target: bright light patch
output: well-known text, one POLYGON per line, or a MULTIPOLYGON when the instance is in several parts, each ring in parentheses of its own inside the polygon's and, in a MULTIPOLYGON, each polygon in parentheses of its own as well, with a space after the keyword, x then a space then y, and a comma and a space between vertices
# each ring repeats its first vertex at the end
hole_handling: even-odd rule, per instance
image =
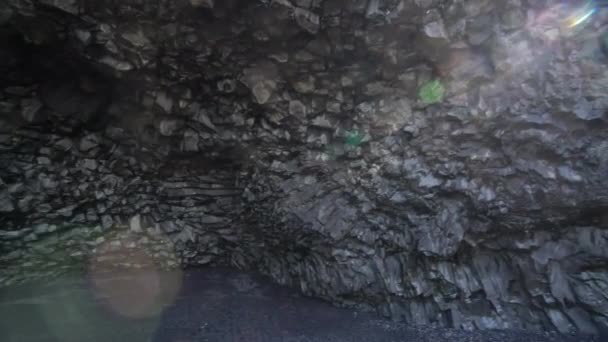
POLYGON ((594 8, 588 9, 586 5, 585 8, 579 11, 578 12, 567 19, 567 27, 572 28, 581 24, 591 17, 596 11, 598 9, 594 8))
MULTIPOLYGON (((171 272, 162 270, 155 262, 152 256, 154 252, 152 246, 131 235, 127 235, 114 239, 110 239, 96 247, 96 252, 89 262, 88 273, 93 292, 101 305, 122 316, 136 319, 149 318, 158 318, 165 308, 173 303, 181 287, 182 275, 179 270, 171 272)), ((174 256, 169 256, 168 259, 174 259, 174 256)))

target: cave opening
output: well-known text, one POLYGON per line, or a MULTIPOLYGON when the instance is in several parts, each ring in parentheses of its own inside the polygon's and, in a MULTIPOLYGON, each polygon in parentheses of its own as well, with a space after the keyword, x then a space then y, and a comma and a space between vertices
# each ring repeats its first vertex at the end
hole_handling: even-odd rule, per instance
POLYGON ((327 0, 220 1, 216 0, 142 1, 10 0, 0 5, 0 290, 82 273, 102 295, 133 304, 119 309, 119 313, 138 320, 143 312, 164 312, 166 308, 129 298, 153 296, 177 301, 180 287, 220 292, 224 283, 243 293, 272 297, 269 293, 287 291, 233 270, 253 271, 305 295, 411 324, 463 330, 556 331, 555 340, 595 338, 608 329, 608 234, 608 67, 605 62, 607 10, 598 4, 566 5, 559 1, 327 0), (187 283, 187 276, 208 269, 219 269, 217 277, 207 274, 187 283), (143 290, 140 297, 121 289, 134 285, 143 290))

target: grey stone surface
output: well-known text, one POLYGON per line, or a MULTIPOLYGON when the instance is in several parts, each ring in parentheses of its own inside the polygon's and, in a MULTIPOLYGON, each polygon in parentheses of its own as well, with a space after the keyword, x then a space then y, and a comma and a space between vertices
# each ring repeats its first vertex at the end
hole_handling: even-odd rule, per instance
POLYGON ((38 114, 42 107, 42 103, 36 98, 32 99, 25 99, 21 101, 22 113, 23 118, 28 122, 34 122, 37 118, 38 114))
POLYGON ((117 341, 121 340, 165 342, 184 341, 231 341, 282 342, 289 341, 312 342, 375 341, 379 342, 400 341, 421 342, 425 341, 448 342, 483 341, 488 342, 595 342, 601 339, 583 335, 560 336, 554 333, 533 333, 512 329, 501 331, 466 331, 428 326, 411 326, 382 319, 368 313, 332 307, 329 303, 304 297, 293 290, 273 284, 270 279, 255 274, 217 268, 205 268, 183 272, 148 269, 85 274, 70 274, 45 282, 39 282, 0 289, 0 337, 5 341, 117 341))
MULTIPOLYGON (((413 323, 473 329, 530 329, 598 333, 608 327, 607 267, 608 157, 607 117, 608 68, 597 39, 604 25, 601 13, 572 31, 559 26, 558 1, 352 1, 254 1, 124 2, 118 7, 105 0, 77 11, 66 2, 47 1, 48 6, 32 7, 28 0, 10 0, 11 11, 23 18, 4 25, 27 37, 41 55, 22 63, 40 63, 38 75, 2 60, 1 68, 10 68, 0 99, 4 122, 0 150, 1 261, 4 284, 13 282, 33 264, 60 270, 64 256, 50 264, 46 255, 67 245, 87 245, 86 251, 68 249, 87 260, 91 246, 151 245, 155 234, 162 236, 180 265, 222 264, 261 271, 279 283, 292 285, 306 294, 413 323), (22 100, 38 99, 49 112, 44 125, 20 125, 22 100), (107 232, 126 230, 130 217, 142 217, 133 241, 114 240, 111 235, 86 233, 89 226, 107 232), (445 91, 433 104, 418 97, 422 87, 438 79, 445 91), (64 81, 55 74, 68 65, 80 76, 64 81), (56 25, 76 18, 86 18, 86 25, 56 25), (37 231, 41 224, 56 225, 57 231, 37 231), (63 234, 84 234, 81 243, 63 234), (80 39, 82 26, 92 37, 80 39)), ((125 268, 139 264, 122 258, 125 268)), ((158 251, 158 261, 171 260, 158 251)))

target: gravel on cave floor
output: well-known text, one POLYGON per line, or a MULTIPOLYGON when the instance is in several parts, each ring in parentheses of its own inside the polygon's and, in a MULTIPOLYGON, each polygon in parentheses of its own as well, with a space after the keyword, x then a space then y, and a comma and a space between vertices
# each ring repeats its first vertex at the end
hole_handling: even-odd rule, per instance
POLYGON ((264 277, 239 271, 215 268, 174 272, 147 270, 64 276, 58 279, 9 287, 0 289, 0 342, 28 341, 151 341, 155 342, 220 341, 266 342, 275 341, 448 341, 452 342, 467 341, 573 341, 603 341, 602 337, 566 336, 549 333, 536 333, 521 331, 477 331, 471 332, 427 326, 414 326, 388 321, 371 314, 338 308, 318 300, 304 297, 291 289, 273 284, 264 277))

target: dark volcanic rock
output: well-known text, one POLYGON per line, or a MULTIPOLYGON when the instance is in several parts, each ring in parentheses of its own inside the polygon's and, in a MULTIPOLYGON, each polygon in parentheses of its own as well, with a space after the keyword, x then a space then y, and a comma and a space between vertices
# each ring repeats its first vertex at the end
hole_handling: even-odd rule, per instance
POLYGON ((312 298, 307 298, 290 289, 273 284, 265 277, 240 271, 217 268, 204 268, 197 270, 175 271, 131 270, 97 274, 92 280, 73 275, 63 276, 50 281, 0 288, 0 326, 2 339, 35 342, 43 340, 55 340, 103 342, 110 340, 151 341, 157 342, 188 341, 230 341, 239 340, 273 342, 295 341, 311 342, 373 341, 377 342, 408 341, 464 342, 469 341, 500 342, 599 342, 601 337, 564 335, 513 330, 472 332, 432 326, 413 326, 381 319, 372 314, 333 307, 329 304, 312 298), (142 285, 152 282, 159 285, 142 291, 142 285))
MULTIPOLYGON (((597 333, 607 328, 608 166, 608 72, 599 37, 607 14, 603 8, 576 29, 563 26, 565 11, 558 1, 347 1, 343 0, 207 1, 44 1, 12 0, 0 6, 4 28, 23 38, 9 57, 35 52, 29 60, 11 59, 11 72, 1 76, 0 110, 17 129, 0 134, 1 263, 13 267, 1 274, 8 283, 26 265, 37 265, 41 243, 57 250, 66 244, 76 259, 101 258, 86 246, 127 246, 137 241, 162 264, 172 249, 181 265, 224 264, 262 271, 276 281, 300 288, 304 293, 414 323, 443 325, 469 329, 519 328, 597 333), (76 74, 58 78, 58 61, 69 61, 76 74), (34 228, 47 223, 54 231, 34 228), (106 234, 118 230, 118 239, 106 234), (104 124, 81 125, 91 120, 104 124)), ((136 265, 117 258, 115 264, 136 265)))

